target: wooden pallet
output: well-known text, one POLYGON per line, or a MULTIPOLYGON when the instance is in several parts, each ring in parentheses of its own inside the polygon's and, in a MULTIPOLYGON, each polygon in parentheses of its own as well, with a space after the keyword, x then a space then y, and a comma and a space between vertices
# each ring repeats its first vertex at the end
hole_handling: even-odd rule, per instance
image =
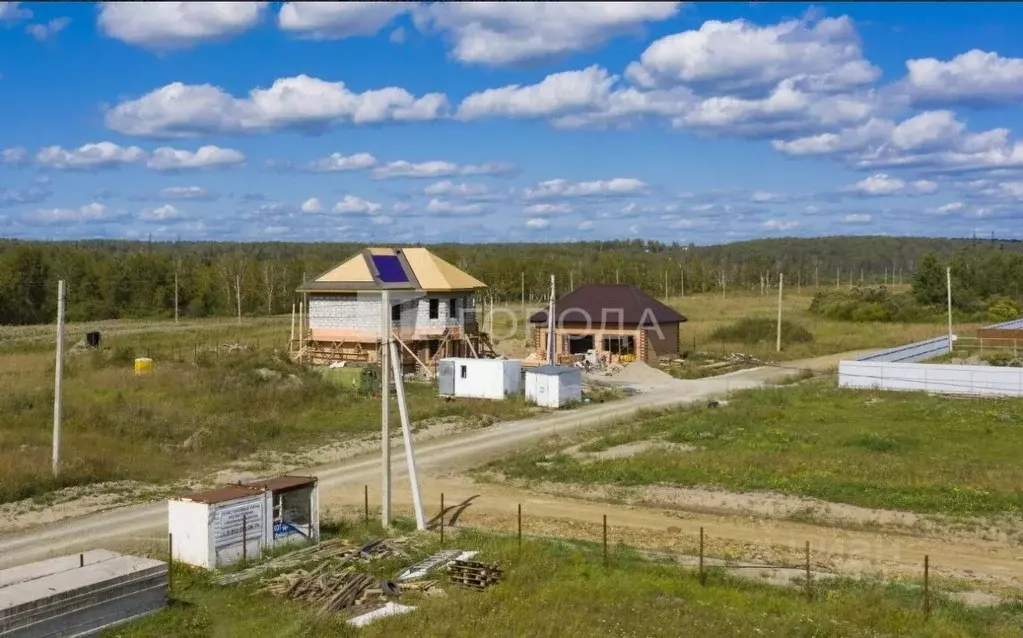
POLYGON ((496 566, 474 561, 465 561, 455 560, 448 568, 449 581, 456 586, 478 590, 482 590, 499 582, 503 571, 496 566))

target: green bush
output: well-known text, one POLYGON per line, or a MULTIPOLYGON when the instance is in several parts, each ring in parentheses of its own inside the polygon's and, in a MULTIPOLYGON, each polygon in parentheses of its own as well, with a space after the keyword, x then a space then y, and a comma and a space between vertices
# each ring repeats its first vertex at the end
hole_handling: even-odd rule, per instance
POLYGON ((841 321, 866 322, 894 322, 907 323, 927 321, 933 318, 935 311, 918 303, 912 295, 904 293, 893 293, 884 286, 868 287, 857 286, 850 289, 820 291, 816 293, 810 307, 811 312, 824 318, 841 321))
POLYGON ((1003 297, 993 299, 988 305, 987 310, 987 320, 996 323, 1000 323, 1013 320, 1021 316, 1021 309, 1013 299, 1003 297))
MULTIPOLYGON (((751 345, 776 339, 777 331, 777 324, 775 319, 767 318, 744 318, 732 324, 720 327, 711 334, 711 341, 731 343, 740 343, 751 345)), ((809 342, 813 341, 813 335, 806 328, 787 320, 782 320, 782 338, 785 343, 802 342, 809 342)))

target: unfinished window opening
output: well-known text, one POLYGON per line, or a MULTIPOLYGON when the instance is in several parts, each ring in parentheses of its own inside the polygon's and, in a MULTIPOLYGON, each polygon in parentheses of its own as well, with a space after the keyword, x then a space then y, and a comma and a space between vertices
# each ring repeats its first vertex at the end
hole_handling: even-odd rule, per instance
POLYGON ((590 334, 591 335, 573 335, 569 336, 569 352, 572 354, 586 354, 589 350, 594 349, 594 335, 590 334))
POLYGON ((429 299, 429 319, 439 319, 439 307, 440 299, 429 299))
POLYGON ((401 321, 401 305, 391 305, 391 317, 392 321, 401 321))
POLYGON ((603 347, 604 351, 614 354, 625 355, 635 355, 635 338, 631 335, 615 335, 613 336, 605 336, 603 340, 603 347))
POLYGON ((436 339, 427 341, 428 356, 432 357, 436 355, 440 348, 440 341, 436 339))
POLYGON ((311 523, 311 505, 308 490, 293 490, 274 494, 274 513, 273 530, 275 538, 286 536, 297 535, 308 537, 311 523))
POLYGON ((450 298, 448 301, 449 308, 448 309, 449 318, 457 318, 457 298, 450 298))
POLYGON ((460 367, 460 376, 463 380, 467 378, 467 366, 463 365, 461 366, 460 367))

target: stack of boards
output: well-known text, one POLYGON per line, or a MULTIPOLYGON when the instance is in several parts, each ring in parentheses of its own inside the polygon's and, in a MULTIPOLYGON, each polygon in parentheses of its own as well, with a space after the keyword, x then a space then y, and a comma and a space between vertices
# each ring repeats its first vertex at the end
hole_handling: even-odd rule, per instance
POLYGON ((91 550, 83 553, 51 559, 0 571, 0 638, 54 638, 95 636, 105 629, 125 623, 161 609, 166 605, 168 590, 168 566, 164 562, 101 550, 91 550))

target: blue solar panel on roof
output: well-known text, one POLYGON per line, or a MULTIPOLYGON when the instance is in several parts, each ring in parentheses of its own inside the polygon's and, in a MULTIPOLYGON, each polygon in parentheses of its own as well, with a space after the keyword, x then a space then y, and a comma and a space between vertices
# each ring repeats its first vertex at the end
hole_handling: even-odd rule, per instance
POLYGON ((409 279, 401 265, 397 256, 393 255, 370 255, 373 263, 379 275, 380 280, 385 283, 409 283, 409 279))

